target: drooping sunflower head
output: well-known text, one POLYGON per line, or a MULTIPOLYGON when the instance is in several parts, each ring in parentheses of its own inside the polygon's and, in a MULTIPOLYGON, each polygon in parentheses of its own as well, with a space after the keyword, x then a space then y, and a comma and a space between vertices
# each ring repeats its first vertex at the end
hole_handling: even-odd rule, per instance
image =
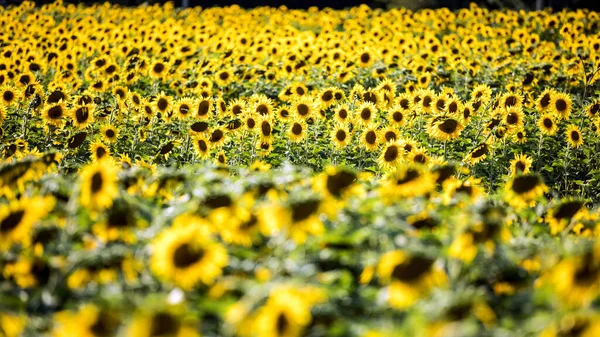
POLYGON ((554 94, 554 90, 550 89, 545 89, 540 95, 537 99, 536 105, 539 111, 544 112, 550 108, 551 99, 553 94, 554 94))

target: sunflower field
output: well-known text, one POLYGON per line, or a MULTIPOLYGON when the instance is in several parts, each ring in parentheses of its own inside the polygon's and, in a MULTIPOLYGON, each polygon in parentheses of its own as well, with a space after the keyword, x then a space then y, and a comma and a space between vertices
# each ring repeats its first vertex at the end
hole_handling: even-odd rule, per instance
POLYGON ((343 10, 231 7, 178 9, 171 4, 122 7, 106 3, 90 6, 55 3, 38 7, 30 1, 0 10, 0 336, 107 337, 113 336, 154 337, 445 336, 600 336, 600 111, 600 14, 586 10, 534 12, 484 9, 475 5, 459 10, 376 10, 363 6, 343 10))

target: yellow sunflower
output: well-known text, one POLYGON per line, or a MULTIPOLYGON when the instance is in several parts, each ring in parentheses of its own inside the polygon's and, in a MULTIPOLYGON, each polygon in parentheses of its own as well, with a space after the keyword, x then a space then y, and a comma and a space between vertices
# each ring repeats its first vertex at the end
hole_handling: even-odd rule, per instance
POLYGON ((380 155, 377 161, 379 165, 382 169, 387 170, 392 169, 400 163, 406 152, 399 142, 389 142, 385 144, 382 148, 380 155))
POLYGON ((150 267, 153 273, 157 278, 186 290, 191 290, 199 284, 211 285, 222 273, 222 269, 229 263, 226 249, 212 238, 207 225, 203 224, 200 218, 194 217, 195 221, 185 226, 179 226, 163 230, 151 243, 152 251, 150 262, 150 267))
POLYGON ((92 158, 94 162, 104 159, 110 158, 110 152, 108 148, 103 144, 99 141, 90 144, 90 150, 92 158))
POLYGON ((439 116, 432 119, 428 126, 428 133, 432 138, 439 139, 444 141, 458 139, 460 132, 464 129, 464 125, 457 119, 450 117, 443 117, 439 116))
POLYGON ((179 337, 200 337, 197 326, 196 320, 185 315, 182 309, 178 307, 172 308, 167 307, 153 310, 140 310, 134 314, 131 322, 128 326, 126 335, 129 337, 156 337, 160 336, 179 337))
POLYGON ((431 192, 435 188, 436 180, 434 175, 427 169, 421 165, 410 163, 408 164, 401 164, 388 173, 382 183, 380 189, 380 193, 387 200, 392 202, 401 197, 412 197, 421 196, 431 192))
POLYGON ((400 309, 404 309, 413 305, 422 298, 427 296, 434 288, 443 286, 447 282, 447 278, 442 268, 436 264, 436 259, 431 257, 399 250, 395 250, 384 254, 377 265, 377 272, 380 282, 388 286, 388 302, 394 307, 400 309))
POLYGON ((581 131, 580 131, 579 127, 573 124, 572 124, 567 127, 567 128, 565 132, 566 142, 567 140, 568 145, 574 148, 579 148, 584 142, 581 131))
POLYGON ((102 125, 101 131, 102 137, 105 141, 109 143, 113 143, 117 141, 119 134, 118 129, 113 126, 114 125, 107 124, 103 126, 102 125))
POLYGON ((341 124, 335 126, 332 128, 330 138, 335 147, 339 149, 346 147, 350 143, 352 139, 352 135, 346 125, 341 124))
POLYGON ((566 306, 573 308, 579 308, 588 306, 600 293, 600 245, 597 244, 592 248, 580 255, 565 258, 556 265, 548 270, 540 276, 540 284, 547 286, 553 291, 566 306))
POLYGON ((568 198, 559 201, 556 205, 549 209, 546 217, 546 221, 551 229, 551 234, 555 235, 558 234, 568 226, 573 225, 586 214, 585 201, 577 198, 568 198))
POLYGON ((518 209, 528 206, 533 206, 536 200, 542 196, 548 191, 548 187, 544 183, 541 177, 536 174, 528 173, 530 174, 519 174, 512 178, 505 186, 505 200, 512 206, 518 209))
POLYGON ((12 201, 0 207, 0 249, 6 250, 14 244, 18 244, 27 245, 32 235, 31 231, 35 223, 51 211, 54 206, 54 199, 37 197, 33 198, 26 198, 16 201, 12 201))
POLYGON ((94 337, 115 336, 118 332, 122 323, 122 319, 119 312, 113 309, 104 309, 91 304, 85 304, 77 312, 63 311, 56 314, 55 319, 56 323, 52 332, 53 337, 67 337, 71 336, 94 337))
POLYGON ((264 306, 259 309, 253 321, 252 330, 256 334, 249 334, 262 337, 298 337, 302 336, 305 329, 312 320, 311 313, 311 307, 315 304, 325 300, 325 296, 323 292, 309 287, 299 288, 295 288, 279 287, 272 291, 264 306))
POLYGON ((115 166, 112 161, 105 159, 101 159, 84 167, 81 173, 81 181, 80 202, 83 207, 87 207, 93 210, 98 210, 105 209, 111 206, 115 197, 119 194, 117 183, 117 176, 118 170, 115 166))
POLYGON ((510 168, 511 174, 512 176, 516 176, 518 174, 525 174, 529 173, 533 160, 532 158, 525 154, 516 154, 513 160, 510 161, 510 168))
POLYGON ((552 93, 551 98, 549 110, 556 116, 561 119, 568 120, 571 112, 572 106, 572 101, 571 97, 567 94, 563 93, 552 93))

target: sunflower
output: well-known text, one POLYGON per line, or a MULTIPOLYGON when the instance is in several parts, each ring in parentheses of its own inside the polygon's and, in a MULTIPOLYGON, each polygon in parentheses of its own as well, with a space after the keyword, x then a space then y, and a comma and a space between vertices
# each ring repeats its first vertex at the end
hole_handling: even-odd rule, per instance
POLYGON ((4 205, 0 206, 0 249, 7 250, 14 244, 18 244, 27 245, 32 236, 31 232, 35 223, 51 211, 54 206, 54 199, 48 198, 35 197, 33 198, 24 198, 17 201, 12 201, 4 205))
POLYGON ((223 69, 215 73, 215 76, 214 81, 216 85, 220 87, 224 87, 230 84, 235 81, 235 76, 233 72, 231 70, 227 69, 223 69))
POLYGON ((373 123, 377 113, 377 108, 373 103, 369 102, 362 102, 356 109, 354 113, 354 119, 360 126, 366 127, 373 123))
POLYGON ((402 105, 396 104, 398 105, 394 105, 388 110, 387 117, 388 122, 396 127, 401 127, 405 125, 407 121, 407 117, 406 112, 408 111, 401 106, 402 105))
POLYGON ((55 126, 59 126, 63 124, 63 119, 67 113, 65 106, 65 104, 61 102, 61 103, 52 104, 47 106, 42 113, 43 118, 47 124, 55 126))
POLYGON ((507 109, 511 107, 520 108, 522 107, 523 100, 523 96, 519 94, 512 92, 508 92, 504 94, 499 98, 499 103, 502 108, 507 109))
POLYGON ((360 66, 366 68, 366 67, 370 67, 375 61, 375 54, 370 50, 365 48, 358 53, 357 57, 357 61, 356 63, 360 66))
POLYGON ((399 250, 395 250, 384 254, 377 265, 377 272, 380 282, 389 286, 388 291, 388 301, 394 308, 403 309, 410 307, 422 298, 427 296, 434 288, 442 286, 447 282, 447 278, 442 268, 436 264, 436 259, 423 254, 411 253, 399 250))
POLYGON ((110 156, 110 152, 108 148, 105 145, 98 141, 95 142, 90 144, 90 150, 93 162, 94 161, 95 162, 105 158, 109 158, 110 156))
POLYGON ((273 150, 274 149, 272 141, 274 140, 265 138, 266 139, 259 139, 256 143, 256 148, 260 157, 265 157, 269 155, 273 150))
POLYGON ((518 209, 521 208, 534 205, 536 200, 542 196, 548 191, 548 187, 544 183, 542 179, 539 175, 531 173, 526 174, 519 174, 513 177, 505 186, 504 191, 505 200, 512 206, 518 209))
POLYGON ((208 133, 209 135, 208 140, 211 146, 209 147, 214 148, 220 148, 224 144, 226 140, 226 136, 225 132, 222 128, 218 127, 217 127, 210 129, 208 133))
POLYGON ((309 118, 318 114, 317 106, 314 102, 311 97, 302 97, 297 99, 292 102, 291 109, 295 116, 296 117, 306 120, 309 118))
POLYGON ((433 138, 446 141, 449 140, 458 139, 460 132, 464 129, 464 125, 457 119, 451 117, 447 117, 437 116, 439 117, 434 117, 428 126, 428 134, 433 138))
POLYGON ((176 116, 180 119, 186 119, 192 116, 195 103, 193 99, 189 98, 180 98, 174 105, 174 110, 176 114, 176 116))
POLYGON ((592 337, 600 335, 600 316, 596 313, 580 312, 570 312, 565 315, 561 315, 561 319, 543 330, 538 336, 541 337, 556 337, 567 336, 588 337, 592 337))
POLYGON ((540 276, 540 283, 550 287, 563 303, 569 307, 574 308, 586 307, 592 303, 600 293, 600 253, 600 245, 596 244, 591 249, 589 248, 583 254, 565 258, 556 265, 548 270, 540 276))
POLYGON ((92 92, 101 93, 106 89, 107 85, 103 79, 98 79, 94 81, 93 81, 89 88, 92 92))
POLYGON ((515 176, 518 174, 525 174, 529 173, 533 161, 532 158, 525 154, 516 154, 513 160, 510 161, 510 166, 511 176, 515 176))
POLYGON ((269 226, 262 231, 269 235, 274 235, 281 233, 290 238, 298 244, 304 243, 309 235, 321 235, 325 229, 320 217, 324 210, 325 205, 323 199, 313 196, 294 198, 285 202, 285 204, 275 204, 263 207, 260 211, 259 215, 261 222, 269 226))
POLYGON ((148 70, 148 74, 152 77, 156 79, 161 80, 165 78, 169 72, 170 65, 168 63, 158 60, 152 64, 148 70))
POLYGON ((292 114, 291 110, 291 106, 287 105, 280 105, 275 111, 275 118, 280 121, 287 121, 291 118, 292 114))
POLYGON ((242 114, 246 111, 246 102, 239 98, 235 98, 237 99, 231 100, 227 106, 227 111, 232 115, 230 116, 236 117, 242 114))
POLYGON ((537 99, 536 104, 537 109, 541 112, 545 112, 550 108, 551 104, 551 99, 555 93, 556 92, 552 89, 545 89, 540 95, 537 99))
POLYGON ((585 110, 587 115, 591 118, 593 119, 599 116, 600 114, 600 101, 595 101, 587 106, 585 110))
POLYGON ((27 317, 19 314, 13 313, 4 312, 0 314, 0 331, 4 332, 4 337, 16 337, 21 336, 27 325, 27 317))
POLYGON ((157 110, 159 112, 163 115, 163 118, 172 108, 172 99, 163 92, 161 92, 156 98, 154 101, 154 106, 157 110))
POLYGON ((425 149, 416 148, 410 153, 409 157, 409 161, 419 165, 428 165, 431 163, 432 159, 427 153, 425 149))
POLYGON ((378 130, 376 124, 366 128, 362 132, 360 138, 360 145, 366 149, 370 151, 376 150, 380 143, 381 139, 380 134, 378 130))
POLYGON ((197 155, 198 155, 200 159, 206 159, 210 156, 211 150, 211 148, 208 141, 207 140, 202 134, 195 136, 193 139, 193 145, 197 155))
POLYGON ((557 93, 552 93, 551 98, 550 105, 549 109, 554 115, 560 119, 568 120, 571 112, 572 106, 572 101, 571 97, 567 94, 563 93, 557 93))
POLYGON ((266 116, 264 116, 257 121, 257 126, 260 132, 260 137, 262 142, 271 142, 273 138, 273 127, 274 129, 273 123, 270 117, 266 116))
POLYGON ((70 111, 70 116, 74 124, 80 129, 84 128, 92 123, 94 119, 91 111, 92 109, 90 105, 75 105, 70 111))
POLYGON ((289 140, 296 143, 299 142, 303 141, 306 137, 307 130, 307 126, 306 124, 303 120, 299 119, 291 122, 287 132, 289 140))
POLYGON ((334 110, 334 117, 338 123, 345 123, 350 120, 351 114, 350 110, 346 104, 342 104, 337 106, 334 110))
POLYGON ((579 148, 584 142, 581 132, 578 126, 572 124, 567 127, 565 134, 566 140, 569 145, 570 146, 574 148, 579 148))
POLYGON ((490 152, 491 150, 490 146, 486 143, 482 143, 473 149, 467 156, 465 160, 466 161, 467 161, 472 165, 473 165, 480 162, 484 160, 490 152))
POLYGON ((392 202, 398 198, 422 196, 432 191, 435 187, 436 180, 434 175, 432 175, 430 171, 421 165, 411 163, 407 163, 398 166, 386 175, 381 187, 380 192, 383 197, 392 202))
MULTIPOLYGON (((334 168, 336 167, 326 167, 324 172, 315 178, 315 184, 316 190, 322 191, 328 200, 330 200, 325 202, 327 203, 331 201, 343 200, 353 194, 358 193, 359 187, 356 183, 358 178, 357 174, 352 169, 344 167, 334 168)), ((335 211, 339 210, 337 206, 335 211)))
POLYGON ((559 201, 556 205, 549 209, 546 217, 546 221, 551 229, 551 234, 555 235, 558 234, 568 226, 582 218, 586 214, 585 200, 574 198, 568 198, 559 201))
POLYGON ((218 166, 226 166, 227 164, 227 157, 224 151, 222 149, 220 152, 216 154, 216 156, 215 161, 218 166))
POLYGON ((251 330, 256 332, 256 336, 267 337, 302 337, 305 329, 312 321, 311 312, 311 307, 316 303, 325 301, 325 295, 320 291, 311 287, 297 288, 280 287, 272 290, 265 304, 259 308, 253 321, 251 330))
POLYGON ((490 100, 492 96, 492 89, 486 84, 478 84, 472 89, 471 94, 471 99, 474 101, 481 101, 486 102, 490 100))
POLYGON ((346 147, 350 143, 352 139, 352 135, 349 130, 347 126, 343 124, 338 124, 332 128, 330 138, 336 148, 340 149, 346 147))
POLYGON ((539 128, 543 135, 550 136, 552 136, 556 134, 558 130, 558 126, 555 120, 553 115, 547 114, 541 116, 540 117, 537 121, 538 128, 539 128))
POLYGON ((118 169, 114 166, 112 162, 106 159, 100 159, 86 166, 82 169, 81 178, 80 202, 83 207, 87 207, 93 210, 105 209, 111 206, 115 197, 120 193, 117 184, 117 177, 118 169))
POLYGON ((91 304, 86 304, 80 308, 77 312, 63 311, 56 314, 55 319, 56 323, 52 332, 52 336, 59 337, 77 336, 88 337, 97 337, 114 336, 118 333, 122 320, 118 311, 113 309, 105 308, 101 308, 91 304))
POLYGON ((117 141, 119 134, 118 129, 113 126, 109 124, 107 124, 101 127, 101 131, 102 139, 107 142, 109 143, 113 143, 117 141))
POLYGON ((405 150, 402 148, 398 142, 389 142, 384 145, 377 161, 379 165, 382 169, 387 170, 391 169, 400 163, 400 161, 405 154, 405 150))
POLYGON ((168 282, 185 290, 191 290, 199 284, 211 285, 222 274, 222 270, 228 263, 227 250, 213 239, 208 229, 210 225, 205 223, 200 217, 190 217, 193 221, 186 225, 169 228, 162 231, 151 243, 152 253, 150 260, 150 268, 155 276, 162 281, 168 282))
POLYGON ((3 85, 0 89, 0 96, 2 100, 2 103, 6 106, 10 106, 16 103, 18 97, 16 89, 14 87, 7 85, 3 85))
POLYGON ((435 94, 432 90, 426 89, 421 89, 414 95, 413 100, 413 105, 419 103, 418 108, 422 113, 429 114, 433 109, 433 103, 435 94))
POLYGON ((160 336, 187 337, 200 337, 197 326, 197 322, 193 319, 187 317, 183 311, 185 308, 175 306, 172 308, 168 307, 151 310, 140 310, 133 315, 133 318, 127 329, 126 335, 130 337, 156 337, 160 336))
POLYGON ((523 130, 519 130, 513 134, 513 139, 516 143, 521 144, 523 144, 527 142, 527 135, 525 131, 523 130))
POLYGON ((196 112, 195 117, 202 119, 205 119, 210 118, 214 111, 214 103, 212 99, 210 98, 200 98, 194 105, 196 109, 196 112))
POLYGON ((522 127, 524 123, 524 115, 522 109, 513 107, 512 107, 505 110, 503 116, 503 121, 508 127, 512 128, 516 128, 518 129, 522 127))
POLYGON ((330 106, 336 102, 334 95, 336 88, 332 87, 330 87, 322 89, 318 95, 320 106, 321 108, 326 109, 330 106))

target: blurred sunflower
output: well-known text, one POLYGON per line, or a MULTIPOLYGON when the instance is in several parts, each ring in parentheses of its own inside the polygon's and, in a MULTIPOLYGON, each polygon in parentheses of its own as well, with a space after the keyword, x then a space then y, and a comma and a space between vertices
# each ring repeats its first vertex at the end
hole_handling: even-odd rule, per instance
POLYGON ((513 177, 505 186, 505 195, 504 199, 512 206, 518 209, 521 208, 534 205, 536 200, 540 198, 545 193, 548 191, 548 187, 544 183, 541 177, 536 174, 529 173, 527 174, 519 174, 513 177))
POLYGON ((442 268, 436 265, 436 259, 422 254, 412 253, 406 251, 396 250, 385 253, 381 258, 377 266, 377 274, 380 280, 383 284, 388 285, 387 294, 389 303, 395 308, 400 309, 404 309, 413 305, 420 299, 428 295, 433 288, 443 286, 446 282, 446 276, 442 268))
POLYGON ((81 173, 81 179, 80 202, 83 207, 87 207, 93 210, 99 210, 107 208, 111 206, 115 197, 119 194, 117 183, 117 174, 118 170, 112 162, 106 159, 101 159, 84 167, 81 173))
POLYGON ((24 198, 19 200, 11 201, 4 205, 0 206, 0 248, 4 250, 8 249, 14 244, 18 244, 27 245, 31 237, 31 232, 35 223, 49 213, 53 209, 55 202, 53 198, 47 198, 36 197, 32 198, 24 198))
POLYGON ((80 308, 77 312, 64 311, 56 314, 56 323, 52 333, 54 337, 66 337, 75 335, 85 337, 95 337, 116 336, 122 323, 122 319, 119 312, 113 309, 106 309, 100 308, 92 304, 86 304, 80 308))
POLYGON ((151 243, 152 253, 150 260, 150 268, 156 277, 164 281, 168 282, 185 290, 191 290, 199 284, 211 285, 222 273, 222 269, 229 263, 226 249, 212 238, 207 225, 202 225, 199 218, 194 218, 195 222, 187 225, 164 229, 151 243))

